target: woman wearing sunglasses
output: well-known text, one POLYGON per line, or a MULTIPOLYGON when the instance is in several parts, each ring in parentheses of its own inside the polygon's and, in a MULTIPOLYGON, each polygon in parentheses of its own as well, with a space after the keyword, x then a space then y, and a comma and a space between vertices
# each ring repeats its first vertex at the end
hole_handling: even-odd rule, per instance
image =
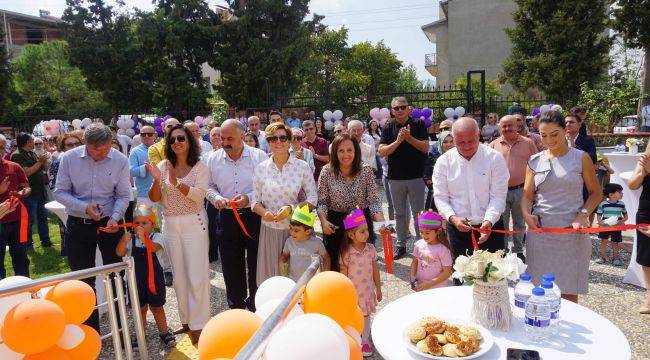
POLYGON ((302 147, 301 143, 304 138, 304 133, 302 129, 294 128, 291 129, 292 135, 291 145, 289 148, 289 152, 290 156, 295 157, 306 162, 309 166, 313 174, 315 167, 314 160, 312 152, 308 149, 302 147))
POLYGON ((265 280, 271 277, 280 275, 279 266, 279 260, 286 240, 289 236, 289 220, 294 208, 299 205, 299 194, 303 193, 310 210, 314 209, 318 199, 313 173, 308 164, 304 161, 289 155, 289 147, 292 140, 292 133, 288 126, 282 123, 272 123, 266 129, 266 139, 271 149, 271 156, 256 167, 253 179, 253 199, 252 208, 255 213, 262 217, 257 258, 257 282, 258 286, 265 280))
POLYGON ((175 333, 189 332, 193 343, 198 342, 201 330, 210 318, 210 281, 209 277, 207 216, 204 207, 204 200, 208 186, 208 170, 206 165, 200 161, 200 150, 198 142, 189 130, 178 124, 166 132, 164 149, 166 158, 155 166, 148 163, 145 166, 154 179, 149 192, 150 201, 161 202, 163 209, 162 233, 174 273, 173 284, 178 301, 179 316, 183 327, 175 333))

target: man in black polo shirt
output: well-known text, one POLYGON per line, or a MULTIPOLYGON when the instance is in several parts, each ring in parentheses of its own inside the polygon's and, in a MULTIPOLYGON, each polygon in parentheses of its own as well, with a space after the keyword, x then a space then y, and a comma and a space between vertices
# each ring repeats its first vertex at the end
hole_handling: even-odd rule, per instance
MULTIPOLYGON (((426 127, 421 119, 411 119, 408 101, 403 97, 395 97, 391 102, 392 113, 395 119, 388 122, 383 129, 379 149, 380 156, 387 157, 389 187, 395 213, 397 237, 395 259, 403 257, 406 253, 407 240, 410 235, 407 208, 407 199, 415 221, 419 212, 423 210, 424 203, 425 187, 422 174, 429 148, 428 136, 426 127)), ((415 227, 417 236, 419 238, 417 223, 415 227)))

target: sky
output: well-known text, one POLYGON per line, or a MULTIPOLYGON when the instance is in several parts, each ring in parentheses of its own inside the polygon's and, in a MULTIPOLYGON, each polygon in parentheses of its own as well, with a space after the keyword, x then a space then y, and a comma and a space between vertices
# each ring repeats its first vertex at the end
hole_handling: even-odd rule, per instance
MULTIPOLYGON (((311 0, 310 6, 311 12, 326 16, 322 23, 334 29, 346 26, 349 31, 348 41, 350 45, 365 41, 369 41, 374 44, 382 40, 397 56, 405 65, 414 64, 419 80, 433 80, 432 76, 427 72, 424 66, 424 60, 425 54, 435 52, 435 46, 428 41, 420 27, 438 19, 438 0, 404 0, 397 2, 393 0, 311 0)), ((38 16, 39 9, 50 11, 52 16, 61 16, 66 6, 64 0, 0 0, 0 9, 23 13, 38 16)), ((153 9, 152 0, 124 0, 128 8, 135 7, 145 10, 153 9)), ((207 0, 212 5, 225 5, 225 2, 218 0, 207 0)), ((106 0, 110 4, 114 4, 115 0, 106 0)))

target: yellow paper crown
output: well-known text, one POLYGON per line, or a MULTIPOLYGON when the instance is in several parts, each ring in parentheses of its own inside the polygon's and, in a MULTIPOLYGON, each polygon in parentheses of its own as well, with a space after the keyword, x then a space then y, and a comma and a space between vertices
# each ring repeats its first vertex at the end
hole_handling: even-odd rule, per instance
POLYGON ((291 220, 298 222, 310 227, 313 227, 315 219, 315 214, 310 211, 308 205, 298 206, 293 212, 291 220))

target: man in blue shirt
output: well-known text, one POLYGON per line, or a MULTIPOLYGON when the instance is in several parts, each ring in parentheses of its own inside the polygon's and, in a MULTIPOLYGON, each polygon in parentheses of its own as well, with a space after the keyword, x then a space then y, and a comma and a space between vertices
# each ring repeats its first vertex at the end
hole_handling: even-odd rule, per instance
MULTIPOLYGON (((97 246, 101 253, 104 265, 122 261, 115 250, 119 240, 125 231, 117 227, 123 218, 130 201, 131 191, 128 160, 120 151, 111 148, 112 136, 110 129, 102 123, 93 123, 85 130, 84 137, 86 145, 62 153, 54 193, 55 199, 65 206, 67 216, 65 240, 68 260, 71 270, 75 271, 95 267, 95 254, 97 246), (100 227, 106 227, 105 231, 98 231, 100 227)), ((85 323, 99 331, 99 317, 96 309, 85 323)), ((95 277, 83 279, 94 289, 95 277)))
POLYGON ((143 126, 140 132, 142 143, 131 150, 129 157, 130 174, 134 178, 137 191, 137 205, 145 204, 150 207, 153 206, 153 202, 149 199, 148 194, 149 189, 153 181, 153 177, 145 170, 145 163, 148 162, 148 148, 156 142, 157 134, 153 127, 149 126, 143 126))
POLYGON ((302 122, 298 117, 298 115, 296 111, 292 111, 291 113, 291 117, 286 119, 285 122, 285 124, 291 128, 301 128, 301 124, 302 122))

